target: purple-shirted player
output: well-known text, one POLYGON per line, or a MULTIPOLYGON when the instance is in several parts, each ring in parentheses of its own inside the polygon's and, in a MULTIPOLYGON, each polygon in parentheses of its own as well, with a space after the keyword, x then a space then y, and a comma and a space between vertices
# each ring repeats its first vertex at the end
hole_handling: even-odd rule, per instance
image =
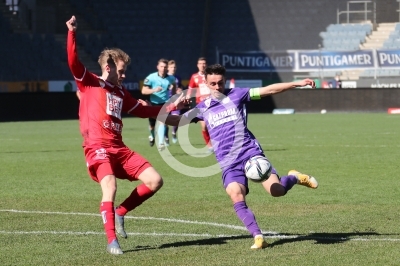
MULTIPOLYGON (((249 191, 248 186, 248 180, 245 175, 244 168, 245 163, 252 157, 258 155, 264 156, 263 150, 254 136, 247 127, 247 116, 245 104, 250 101, 298 87, 308 86, 315 87, 314 81, 310 79, 286 83, 278 83, 259 88, 234 88, 230 90, 225 90, 225 69, 222 65, 217 64, 206 67, 205 74, 206 84, 211 91, 211 97, 201 102, 193 109, 181 116, 168 116, 166 123, 172 125, 182 125, 201 120, 205 121, 210 135, 216 158, 222 170, 222 178, 223 184, 234 205, 233 206, 238 217, 243 223, 254 238, 254 243, 250 249, 261 249, 268 246, 252 212, 246 203, 245 198, 249 191)), ((272 167, 271 176, 265 181, 261 183, 265 190, 274 197, 284 196, 296 183, 314 189, 318 187, 318 183, 314 177, 292 170, 285 176, 279 178, 276 170, 272 167)))
MULTIPOLYGON (((176 81, 176 90, 170 90, 170 97, 171 97, 176 94, 181 94, 183 91, 183 86, 181 82, 181 78, 180 77, 176 75, 177 65, 175 60, 169 60, 168 63, 168 75, 174 76, 176 81)), ((177 110, 171 112, 171 115, 181 115, 188 111, 189 109, 189 105, 186 105, 185 108, 177 110)), ((172 135, 172 139, 173 143, 177 143, 178 141, 177 136, 178 126, 173 126, 172 135)))

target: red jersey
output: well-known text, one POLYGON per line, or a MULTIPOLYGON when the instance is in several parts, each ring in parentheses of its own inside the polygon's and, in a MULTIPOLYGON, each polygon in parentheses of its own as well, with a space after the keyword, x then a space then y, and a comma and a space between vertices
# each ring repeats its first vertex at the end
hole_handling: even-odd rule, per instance
POLYGON ((210 91, 208 87, 206 86, 205 81, 205 75, 199 72, 194 74, 193 74, 189 82, 188 91, 187 93, 192 96, 194 89, 196 92, 196 103, 198 103, 205 99, 210 95, 210 91))
POLYGON ((104 80, 100 77, 88 71, 79 60, 76 51, 76 43, 75 32, 69 30, 67 42, 68 63, 72 73, 76 81, 80 94, 79 116, 80 130, 84 140, 82 146, 100 146, 104 148, 124 145, 122 139, 122 131, 123 125, 120 113, 125 112, 143 118, 156 117, 161 110, 166 113, 170 111, 169 109, 156 106, 144 106, 131 96, 129 92, 122 86, 114 85, 104 80))

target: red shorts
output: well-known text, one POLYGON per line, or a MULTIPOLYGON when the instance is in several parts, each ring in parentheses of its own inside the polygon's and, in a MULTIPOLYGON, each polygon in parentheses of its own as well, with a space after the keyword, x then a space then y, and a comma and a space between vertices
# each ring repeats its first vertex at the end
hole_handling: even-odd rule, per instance
POLYGON ((140 174, 146 169, 152 165, 140 155, 131 150, 125 146, 115 147, 106 148, 96 147, 98 148, 90 147, 84 147, 84 151, 89 174, 92 179, 97 182, 100 182, 105 175, 114 175, 120 179, 126 179, 130 181, 137 181, 140 174))

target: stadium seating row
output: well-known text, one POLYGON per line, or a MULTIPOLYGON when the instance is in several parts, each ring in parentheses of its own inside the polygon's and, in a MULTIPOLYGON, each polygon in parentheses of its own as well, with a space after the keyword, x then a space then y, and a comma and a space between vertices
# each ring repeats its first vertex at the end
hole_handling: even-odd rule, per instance
POLYGON ((371 69, 367 69, 369 70, 364 70, 364 71, 360 73, 360 78, 374 78, 375 76, 378 77, 396 77, 400 76, 400 70, 396 69, 376 69, 378 70, 371 69))
POLYGON ((320 32, 320 37, 322 38, 323 48, 325 50, 356 50, 360 48, 360 44, 364 43, 367 35, 371 34, 372 30, 372 24, 367 23, 365 24, 331 24, 327 26, 326 31, 320 32))
POLYGON ((395 27, 395 29, 389 36, 387 40, 383 43, 383 47, 381 48, 388 49, 400 49, 400 23, 397 23, 395 27))
MULTIPOLYGON (((300 1, 296 0, 276 1, 246 1, 242 0, 220 1, 210 1, 209 15, 204 13, 207 1, 194 1, 180 0, 172 1, 156 0, 148 1, 68 0, 73 11, 90 25, 89 30, 78 32, 78 45, 88 54, 92 61, 97 61, 99 52, 105 47, 120 47, 132 57, 132 64, 128 70, 133 70, 126 76, 142 79, 150 73, 156 71, 155 66, 159 58, 175 59, 178 63, 178 73, 187 80, 196 69, 197 57, 205 55, 209 62, 216 62, 216 50, 242 51, 304 49, 316 49, 321 42, 325 50, 356 50, 365 42, 365 38, 372 32, 372 24, 327 24, 335 20, 335 15, 328 12, 321 15, 321 11, 329 9, 336 10, 337 5, 336 1, 300 1), (322 40, 305 36, 304 31, 316 37, 319 32, 322 40), (208 31, 203 30, 204 25, 208 25, 208 31), (207 16, 209 21, 204 21, 207 16)), ((38 75, 51 75, 55 78, 70 79, 71 77, 66 65, 66 51, 59 42, 55 41, 54 36, 50 34, 12 34, 10 24, 0 16, 0 32, 7 40, 0 42, 0 47, 10 55, 23 59, 30 70, 23 74, 35 79, 38 75), (46 71, 35 70, 33 62, 47 67, 43 67, 46 71)), ((400 26, 396 26, 396 30, 385 43, 384 48, 400 48, 400 26)), ((13 75, 19 71, 19 67, 11 67, 13 75)))

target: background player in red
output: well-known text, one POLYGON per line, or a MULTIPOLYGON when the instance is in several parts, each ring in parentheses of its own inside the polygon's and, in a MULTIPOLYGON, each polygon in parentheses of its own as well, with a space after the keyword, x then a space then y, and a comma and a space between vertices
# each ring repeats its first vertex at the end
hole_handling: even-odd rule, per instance
POLYGON ((102 197, 100 209, 108 242, 107 251, 112 254, 118 255, 123 253, 116 236, 115 229, 122 237, 127 238, 124 228, 124 215, 138 206, 155 194, 163 184, 162 178, 146 159, 137 153, 129 149, 122 141, 122 130, 123 126, 120 113, 125 112, 143 118, 156 117, 159 112, 166 113, 173 111, 168 107, 146 106, 146 102, 134 99, 122 84, 127 66, 130 62, 130 57, 119 48, 104 49, 99 56, 99 62, 103 75, 98 76, 88 71, 79 60, 76 50, 76 37, 77 23, 74 15, 66 23, 69 31, 67 41, 68 64, 77 84, 80 94, 79 120, 81 133, 83 137, 83 147, 89 174, 92 179, 100 184, 102 192, 102 197), (114 203, 117 187, 116 178, 143 182, 134 189, 129 197, 114 210, 114 203))
MULTIPOLYGON (((207 66, 206 59, 205 57, 200 57, 197 62, 198 72, 192 75, 189 82, 188 89, 186 96, 186 99, 189 100, 193 97, 197 98, 196 99, 196 105, 205 99, 210 96, 210 89, 206 86, 205 81, 204 72, 207 66)), ((210 136, 207 129, 206 125, 204 121, 199 121, 201 128, 202 134, 205 142, 210 152, 214 152, 212 146, 210 142, 210 136)))

